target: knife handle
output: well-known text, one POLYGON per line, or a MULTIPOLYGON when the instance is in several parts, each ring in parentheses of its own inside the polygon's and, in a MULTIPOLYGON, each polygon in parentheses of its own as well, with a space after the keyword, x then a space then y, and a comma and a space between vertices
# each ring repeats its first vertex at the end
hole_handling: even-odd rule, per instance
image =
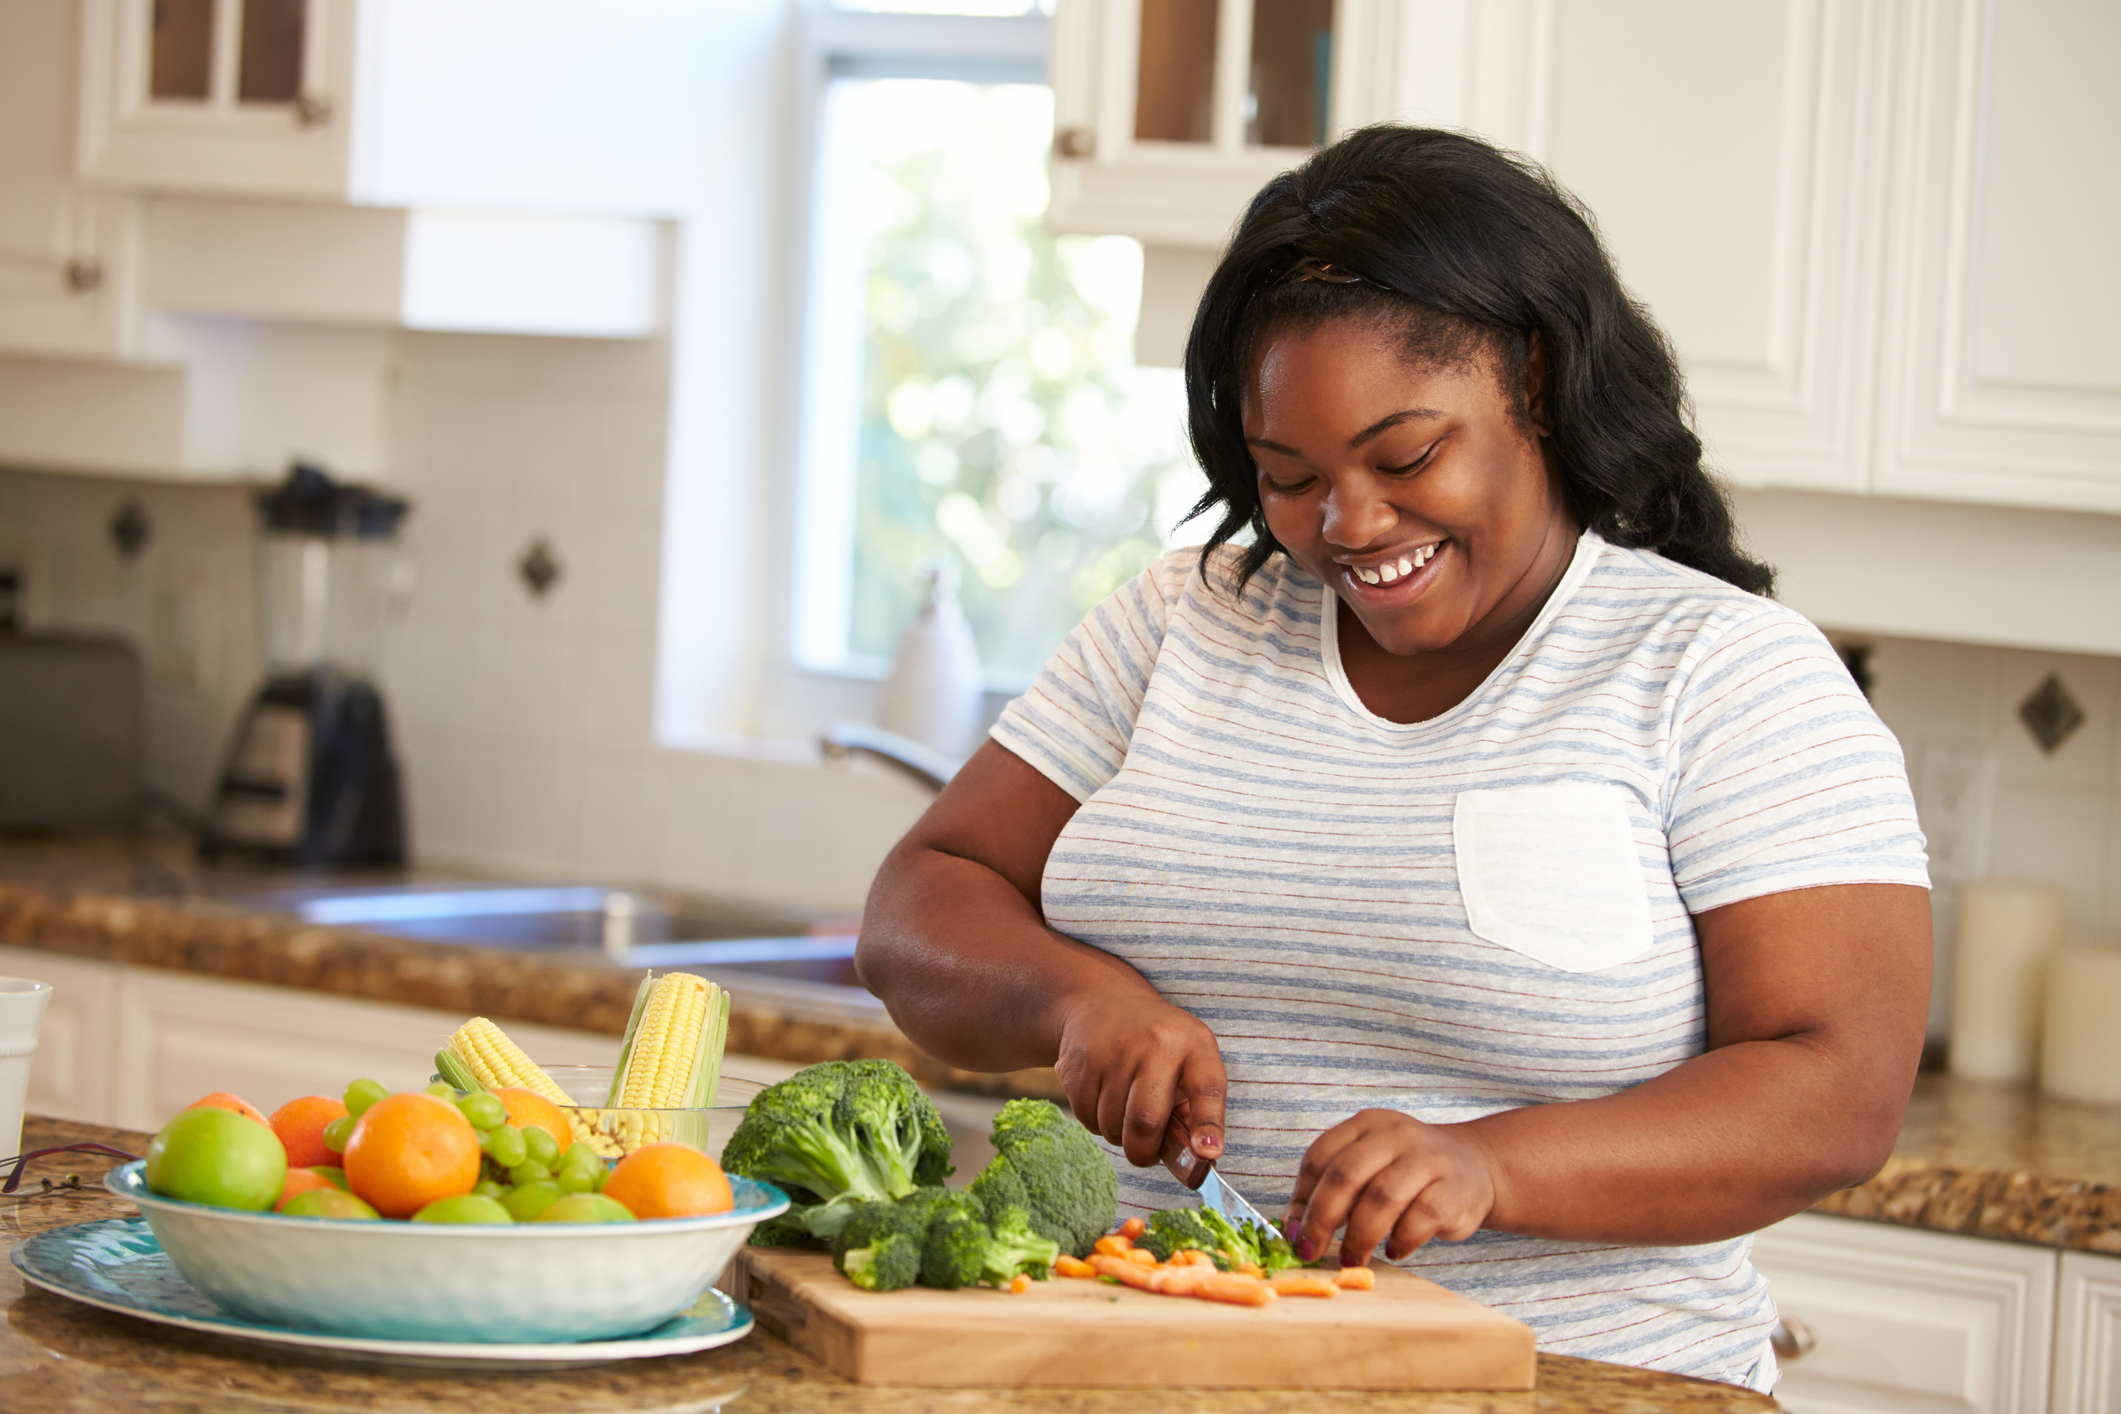
POLYGON ((1199 1190, 1213 1166, 1213 1160, 1200 1157, 1191 1149, 1191 1130, 1180 1117, 1174 1115, 1167 1129, 1160 1151, 1160 1159, 1169 1172, 1188 1189, 1199 1190))

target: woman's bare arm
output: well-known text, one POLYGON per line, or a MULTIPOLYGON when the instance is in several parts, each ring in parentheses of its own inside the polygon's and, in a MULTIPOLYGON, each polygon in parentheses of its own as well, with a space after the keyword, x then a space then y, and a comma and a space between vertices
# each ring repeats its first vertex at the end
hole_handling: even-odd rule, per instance
POLYGON ((1931 933, 1927 893, 1905 885, 1857 885, 1798 890, 1730 905, 1696 917, 1707 997, 1707 1052, 1654 1079, 1601 1099, 1526 1107, 1459 1124, 1429 1125, 1389 1111, 1365 1111, 1320 1137, 1305 1158, 1292 1209, 1304 1242, 1321 1251, 1343 1221, 1346 1260, 1363 1261, 1380 1242, 1396 1258, 1434 1236, 1461 1239, 1480 1227, 1558 1239, 1639 1243, 1704 1243, 1756 1230, 1875 1173, 1889 1155, 1908 1099, 1921 1046, 1929 991, 1931 933))
POLYGON ((1214 1038, 1202 1022, 1168 1003, 1127 963, 1046 927, 1038 899, 1047 858, 1078 802, 1021 759, 991 741, 979 750, 883 863, 865 906, 856 962, 864 983, 884 1001, 894 1021, 919 1047, 947 1063, 985 1072, 1055 1064, 1078 1117, 1142 1165, 1153 1162, 1172 1112, 1180 1108, 1194 1132, 1196 1150, 1209 1158, 1220 1152, 1225 1076, 1214 1038))

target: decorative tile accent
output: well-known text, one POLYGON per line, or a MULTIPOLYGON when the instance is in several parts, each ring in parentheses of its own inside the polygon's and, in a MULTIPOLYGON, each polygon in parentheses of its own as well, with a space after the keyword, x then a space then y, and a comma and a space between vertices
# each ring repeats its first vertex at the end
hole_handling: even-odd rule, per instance
POLYGON ((544 598, 562 577, 563 567, 548 540, 541 535, 534 540, 517 562, 518 573, 533 596, 539 598, 544 598))
POLYGON ((2051 755, 2087 720, 2084 710, 2067 689, 2056 674, 2051 672, 2030 695, 2018 705, 2018 716, 2044 753, 2051 755))

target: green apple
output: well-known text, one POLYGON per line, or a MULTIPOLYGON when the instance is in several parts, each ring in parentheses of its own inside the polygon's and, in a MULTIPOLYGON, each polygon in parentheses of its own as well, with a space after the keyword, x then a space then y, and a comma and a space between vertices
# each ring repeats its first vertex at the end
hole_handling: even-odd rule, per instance
POLYGON ((350 1192, 337 1188, 310 1189, 293 1197, 278 1211, 292 1216, 368 1220, 380 1220, 380 1214, 371 1206, 350 1192))
POLYGON ((273 1209, 285 1184, 287 1165, 285 1150, 273 1130, 237 1113, 216 1107, 204 1107, 181 1112, 156 1134, 148 1148, 143 1173, 149 1192, 206 1205, 261 1211, 273 1209))
POLYGON ((604 1195, 592 1193, 576 1193, 559 1197, 548 1206, 533 1220, 539 1222, 602 1223, 636 1221, 635 1215, 622 1204, 604 1195))
POLYGON ((412 1215, 411 1221, 418 1222, 468 1224, 512 1224, 514 1219, 506 1208, 495 1199, 473 1193, 442 1198, 429 1203, 412 1215))

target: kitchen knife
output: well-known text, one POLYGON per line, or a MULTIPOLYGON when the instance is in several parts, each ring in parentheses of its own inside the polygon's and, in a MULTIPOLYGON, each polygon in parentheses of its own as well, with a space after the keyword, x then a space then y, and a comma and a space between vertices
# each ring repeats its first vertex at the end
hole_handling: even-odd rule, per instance
POLYGON ((1279 1225, 1271 1222, 1217 1173, 1212 1159, 1203 1158, 1192 1151, 1190 1130, 1175 1117, 1167 1131, 1160 1153, 1164 1165, 1180 1183, 1198 1193, 1204 1206, 1220 1213, 1233 1224, 1256 1223, 1270 1232, 1280 1232, 1279 1225))

